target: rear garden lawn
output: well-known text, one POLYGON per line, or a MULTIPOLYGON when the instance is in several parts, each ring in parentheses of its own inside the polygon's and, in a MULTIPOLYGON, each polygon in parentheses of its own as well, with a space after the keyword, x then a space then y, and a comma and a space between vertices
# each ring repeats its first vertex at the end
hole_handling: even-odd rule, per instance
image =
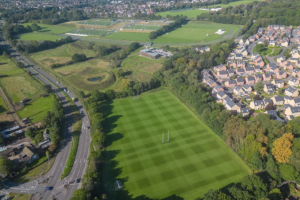
POLYGON ((33 123, 41 121, 46 115, 48 111, 52 111, 53 99, 53 97, 51 96, 47 96, 49 97, 40 98, 34 101, 29 105, 27 105, 18 111, 17 112, 18 115, 20 119, 29 118, 33 123))

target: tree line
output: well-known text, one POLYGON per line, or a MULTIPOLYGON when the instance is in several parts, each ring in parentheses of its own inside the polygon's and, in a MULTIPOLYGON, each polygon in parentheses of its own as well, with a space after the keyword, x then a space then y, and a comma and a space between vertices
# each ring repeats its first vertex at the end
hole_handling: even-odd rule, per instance
POLYGON ((7 23, 3 26, 4 35, 5 33, 5 38, 6 40, 10 40, 14 38, 14 36, 19 35, 17 34, 27 33, 35 31, 41 30, 41 27, 34 23, 30 26, 31 25, 27 25, 25 28, 23 25, 15 25, 7 23))
POLYGON ((153 39, 157 38, 157 37, 169 32, 175 29, 176 28, 183 26, 181 25, 187 23, 186 16, 183 17, 180 17, 173 22, 167 25, 162 26, 162 27, 155 31, 150 32, 149 37, 149 39, 153 39))

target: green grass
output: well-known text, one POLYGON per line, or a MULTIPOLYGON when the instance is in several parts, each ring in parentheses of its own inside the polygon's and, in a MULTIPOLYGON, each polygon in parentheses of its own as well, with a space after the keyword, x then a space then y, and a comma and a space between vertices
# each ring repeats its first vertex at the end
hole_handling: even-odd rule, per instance
POLYGON ((132 25, 124 28, 125 29, 135 29, 150 30, 155 30, 153 31, 157 30, 163 26, 158 26, 144 25, 132 25))
POLYGON ((132 199, 138 197, 142 199, 162 199, 176 194, 184 199, 195 199, 200 197, 210 189, 219 189, 231 183, 240 181, 242 178, 250 173, 249 168, 228 148, 224 142, 201 121, 183 104, 174 96, 167 91, 160 91, 158 92, 141 95, 139 99, 135 101, 131 98, 122 99, 113 101, 111 105, 106 107, 105 110, 110 115, 105 120, 106 130, 109 130, 106 137, 106 149, 104 157, 106 158, 103 174, 103 184, 111 199, 132 199), (124 187, 123 191, 115 192, 114 185, 115 180, 119 180, 123 183, 124 187), (162 144, 162 133, 166 133, 170 131, 170 143, 162 144))
POLYGON ((39 41, 46 40, 54 41, 64 38, 59 36, 53 35, 44 34, 34 33, 28 33, 24 34, 18 35, 18 38, 16 39, 25 40, 35 40, 39 41))
POLYGON ((150 41, 149 38, 149 33, 143 33, 127 32, 117 32, 112 34, 111 34, 104 37, 104 39, 122 40, 133 41, 145 42, 150 41))
POLYGON ((111 32, 111 31, 100 29, 77 29, 72 31, 71 31, 68 33, 83 34, 92 35, 101 37, 107 35, 107 33, 111 32))
POLYGON ((2 97, 0 95, 0 115, 5 113, 9 110, 8 109, 2 97))
POLYGON ((159 37, 152 42, 157 43, 193 43, 206 42, 218 39, 225 35, 229 33, 228 29, 224 27, 223 28, 226 32, 222 35, 214 34, 217 30, 222 28, 222 26, 219 26, 218 28, 213 25, 207 25, 201 26, 195 25, 192 23, 187 24, 189 25, 185 25, 173 31, 163 35, 159 37))
MULTIPOLYGON (((76 28, 75 26, 70 26, 54 25, 40 24, 36 24, 38 25, 42 28, 39 32, 44 33, 61 34, 68 32, 76 28)), ((32 26, 32 23, 23 23, 25 24, 21 24, 25 27, 28 25, 32 26)))
POLYGON ((30 196, 26 193, 25 194, 19 193, 9 193, 9 199, 12 200, 28 200, 30 196))
POLYGON ((208 13, 209 11, 204 10, 200 10, 196 9, 198 10, 191 10, 181 11, 183 10, 178 11, 174 10, 175 11, 169 11, 157 13, 156 15, 161 15, 162 17, 166 17, 168 15, 174 16, 179 15, 187 16, 189 18, 195 18, 199 15, 203 13, 208 13))
POLYGON ((87 20, 89 21, 84 21, 77 24, 93 25, 105 26, 109 26, 117 23, 115 22, 106 21, 96 20, 87 20))
POLYGON ((20 119, 27 118, 29 118, 33 123, 41 121, 46 115, 48 111, 52 111, 53 99, 52 95, 48 97, 40 98, 34 101, 29 105, 27 105, 23 108, 18 111, 17 112, 18 115, 20 119))
POLYGON ((6 76, 14 75, 18 74, 23 73, 23 70, 22 70, 15 65, 10 59, 3 56, 0 56, 0 74, 3 75, 8 75, 6 76))
POLYGON ((231 6, 236 6, 244 4, 248 4, 253 2, 256 1, 264 1, 262 0, 243 0, 239 1, 231 2, 227 4, 218 4, 209 6, 210 8, 217 7, 221 7, 223 8, 231 6))

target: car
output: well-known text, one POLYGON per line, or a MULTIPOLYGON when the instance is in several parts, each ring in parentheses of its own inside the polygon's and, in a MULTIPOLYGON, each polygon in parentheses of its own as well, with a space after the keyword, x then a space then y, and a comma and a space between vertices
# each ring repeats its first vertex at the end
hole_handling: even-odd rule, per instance
POLYGON ((82 180, 79 178, 78 178, 76 179, 76 183, 78 183, 82 180))
POLYGON ((20 148, 24 147, 24 144, 20 144, 19 147, 22 147, 20 148))
POLYGON ((85 128, 89 129, 91 127, 88 126, 85 128))
POLYGON ((54 188, 50 186, 51 187, 47 187, 44 189, 48 190, 52 190, 54 188))

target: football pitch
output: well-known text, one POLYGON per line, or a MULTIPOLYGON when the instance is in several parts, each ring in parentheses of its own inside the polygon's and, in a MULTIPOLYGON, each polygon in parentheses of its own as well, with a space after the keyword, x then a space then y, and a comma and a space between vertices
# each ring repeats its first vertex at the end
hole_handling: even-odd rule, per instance
POLYGON ((233 182, 236 182, 251 172, 248 168, 220 139, 182 103, 174 96, 166 90, 157 92, 141 95, 138 100, 131 97, 124 99, 114 100, 106 109, 106 113, 110 113, 105 122, 107 132, 106 141, 105 163, 103 175, 103 184, 111 199, 160 199, 177 196, 187 199, 195 199, 202 196, 210 189, 219 189, 233 182), (116 180, 120 180, 124 186, 123 190, 115 191, 114 184, 116 180), (170 136, 170 142, 162 145, 162 133, 165 133, 165 140, 169 130, 170 136))

